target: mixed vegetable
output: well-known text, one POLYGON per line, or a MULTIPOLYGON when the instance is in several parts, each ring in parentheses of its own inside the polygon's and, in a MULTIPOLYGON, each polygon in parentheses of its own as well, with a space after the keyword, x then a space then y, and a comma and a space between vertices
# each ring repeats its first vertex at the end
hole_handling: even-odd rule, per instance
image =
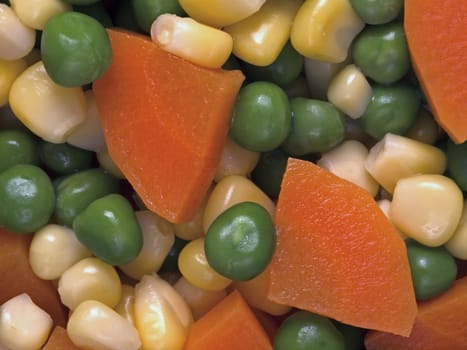
POLYGON ((365 350, 466 349, 467 339, 467 102, 461 66, 467 57, 462 35, 467 28, 467 3, 450 0, 441 3, 429 0, 204 0, 2 0, 0 4, 0 270, 3 280, 0 290, 0 348, 9 350, 60 349, 117 350, 302 349, 365 350))

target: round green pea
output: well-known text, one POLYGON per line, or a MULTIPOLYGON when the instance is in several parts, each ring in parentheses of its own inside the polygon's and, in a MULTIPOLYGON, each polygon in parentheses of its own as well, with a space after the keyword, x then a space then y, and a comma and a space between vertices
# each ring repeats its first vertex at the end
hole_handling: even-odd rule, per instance
POLYGON ((39 165, 39 154, 37 144, 37 142, 31 134, 25 131, 18 129, 6 129, 0 131, 0 172, 1 172, 14 165, 19 164, 28 164, 39 165))
POLYGON ((220 214, 209 227, 205 237, 204 245, 206 257, 210 266, 220 274, 230 279, 243 281, 252 279, 264 271, 271 260, 275 249, 275 228, 270 215, 261 205, 251 202, 241 202, 229 208, 220 214))
POLYGON ((447 143, 446 151, 447 161, 447 168, 449 175, 457 184, 463 191, 467 192, 467 141, 461 144, 457 144, 450 140, 447 143))
POLYGON ((73 173, 90 168, 94 160, 94 152, 82 149, 71 145, 67 143, 59 143, 59 144, 42 141, 39 147, 39 153, 41 161, 45 167, 61 175, 64 175, 73 173))
POLYGON ((17 164, 7 169, 0 173, 0 225, 19 233, 31 233, 39 229, 48 222, 54 210, 55 202, 55 195, 53 186, 49 177, 40 167, 29 164, 17 164))
POLYGON ((435 247, 427 247, 413 240, 408 240, 406 243, 407 252, 412 278, 415 294, 417 300, 425 300, 436 296, 444 292, 451 286, 455 279, 457 274, 457 266, 455 260, 443 246, 435 247))
POLYGON ((328 318, 306 311, 297 311, 286 319, 279 328, 274 338, 274 350, 307 350, 311 349, 330 350, 345 350, 346 348, 343 335, 339 332, 333 323, 328 318))
POLYGON ((132 0, 133 10, 135 17, 136 21, 144 32, 150 33, 151 26, 154 21, 159 15, 167 13, 174 14, 183 17, 187 15, 181 6, 178 0, 132 0))
POLYGON ((249 84, 241 88, 235 104, 230 129, 230 136, 241 146, 252 151, 263 152, 277 148, 285 139, 289 133, 291 121, 291 114, 288 98, 284 91, 277 85, 273 83, 264 81, 257 81, 249 84))
POLYGON ((350 0, 351 5, 361 19, 366 23, 375 25, 379 24, 383 24, 391 21, 397 18, 401 12, 403 8, 404 2, 403 0, 350 0))
POLYGON ((319 100, 302 97, 298 97, 291 100, 292 120, 292 124, 291 131, 281 147, 289 154, 296 157, 318 152, 324 152, 338 145, 343 141, 345 134, 345 122, 342 114, 335 106, 328 102, 319 100))
POLYGON ((44 65, 47 72, 54 82, 60 85, 70 87, 84 85, 90 83, 104 75, 110 66, 112 61, 112 51, 109 38, 103 25, 93 18, 87 15, 73 11, 69 11, 55 15, 46 22, 42 35, 41 44, 41 54, 44 65))

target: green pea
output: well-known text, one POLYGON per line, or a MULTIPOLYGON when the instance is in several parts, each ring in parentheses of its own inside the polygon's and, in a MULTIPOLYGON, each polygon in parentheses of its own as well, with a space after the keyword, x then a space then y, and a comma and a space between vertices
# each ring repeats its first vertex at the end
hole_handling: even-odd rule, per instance
POLYGON ((285 139, 290 130, 291 116, 289 102, 286 94, 278 85, 269 82, 261 81, 251 83, 241 88, 235 104, 230 129, 230 136, 240 145, 249 150, 259 152, 264 152, 277 148, 285 139))
POLYGON ((118 193, 119 189, 119 180, 100 168, 95 168, 76 173, 61 179, 56 185, 56 206, 54 216, 58 223, 64 225, 71 227, 74 219, 81 212, 92 202, 97 199, 112 193, 118 193))
POLYGON ((36 141, 32 135, 25 131, 17 129, 0 130, 0 172, 1 172, 14 165, 19 164, 28 164, 39 165, 39 155, 36 141))
POLYGON ((335 106, 328 102, 302 97, 298 97, 291 100, 292 118, 292 124, 291 131, 282 146, 283 149, 292 156, 303 156, 310 153, 319 152, 324 152, 338 145, 343 141, 345 134, 345 125, 343 115, 335 106))
POLYGON ((94 201, 83 211, 74 218, 73 223, 73 229, 79 241, 89 249, 95 256, 112 265, 120 265, 128 263, 136 258, 142 247, 143 241, 142 232, 132 207, 126 198, 119 194, 110 194, 94 201))
POLYGON ((299 76, 303 69, 304 59, 292 46, 288 41, 275 61, 269 65, 265 66, 256 66, 242 61, 242 70, 249 81, 270 81, 280 86, 284 86, 293 82, 299 76))
POLYGON ((411 65, 410 56, 402 23, 397 21, 375 26, 367 25, 359 35, 355 38, 352 52, 352 56, 355 63, 361 70, 363 74, 372 79, 376 82, 386 84, 393 83, 399 80, 408 73, 411 65))
POLYGON ((365 132, 374 138, 378 140, 382 139, 386 133, 391 133, 401 135, 406 134, 416 120, 421 103, 418 95, 414 88, 410 85, 405 83, 396 83, 389 85, 381 85, 377 84, 372 86, 372 96, 369 104, 365 112, 358 120, 365 132))
POLYGON ((112 14, 112 18, 115 26, 123 28, 135 32, 140 32, 141 30, 137 22, 133 9, 133 0, 121 0, 116 3, 116 5, 112 14))
POLYGON ((467 142, 460 144, 456 144, 450 140, 447 143, 446 153, 447 157, 447 169, 450 176, 457 184, 463 191, 467 191, 467 142))
POLYGON ((444 292, 451 286, 455 279, 457 274, 457 266, 455 260, 443 246, 435 247, 427 247, 413 240, 408 240, 406 243, 408 257, 416 299, 419 300, 425 300, 436 296, 444 292))
POLYGON ((306 311, 297 311, 283 322, 279 328, 274 338, 274 350, 307 350, 311 349, 330 350, 345 350, 345 343, 343 335, 337 329, 334 325, 328 318, 306 311))
POLYGON ((95 19, 103 25, 104 27, 109 28, 113 26, 112 20, 106 8, 103 3, 101 1, 85 5, 74 5, 73 8, 74 11, 85 14, 95 19))
POLYGON ((379 24, 383 24, 391 21, 397 18, 401 12, 403 8, 404 2, 403 0, 349 0, 353 8, 362 20, 367 23, 375 25, 379 24))
POLYGON ((251 202, 242 202, 227 209, 218 216, 210 226, 206 234, 204 244, 206 257, 210 266, 220 274, 230 279, 243 281, 251 279, 263 272, 271 260, 275 247, 275 228, 269 213, 261 205, 251 202))
POLYGON ((17 164, 7 169, 0 173, 0 225, 19 233, 31 233, 39 229, 48 222, 53 212, 55 203, 55 196, 53 186, 49 177, 42 169, 37 166, 29 164, 17 164))
POLYGON ((98 21, 87 15, 73 11, 70 11, 55 15, 47 21, 43 31, 41 42, 41 52, 42 58, 46 71, 57 84, 70 87, 84 85, 92 82, 105 74, 112 62, 112 51, 109 38, 105 29, 98 21))
POLYGON ((260 157, 256 166, 251 173, 251 177, 254 183, 260 188, 269 196, 276 199, 278 197, 282 180, 287 164, 288 154, 279 148, 271 151, 261 153, 260 157))
POLYGON ((133 11, 137 22, 142 30, 147 33, 150 33, 151 26, 154 21, 159 15, 167 13, 174 14, 181 16, 186 16, 185 12, 182 8, 177 0, 133 0, 132 3, 133 7, 133 11))
POLYGON ((94 160, 94 152, 82 149, 71 145, 67 143, 62 143, 58 144, 42 141, 39 147, 39 153, 42 163, 49 169, 61 175, 69 174, 91 168, 94 160))

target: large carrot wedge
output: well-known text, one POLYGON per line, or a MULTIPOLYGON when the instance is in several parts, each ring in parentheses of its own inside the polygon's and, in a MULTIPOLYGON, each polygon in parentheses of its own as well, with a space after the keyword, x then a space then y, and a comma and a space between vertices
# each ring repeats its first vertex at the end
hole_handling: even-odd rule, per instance
POLYGON ((367 350, 438 350, 442 349, 457 350, 465 350, 467 347, 467 277, 457 280, 449 290, 439 296, 427 301, 420 302, 418 308, 418 314, 412 331, 409 338, 381 332, 371 331, 366 334, 365 339, 365 345, 367 350))
POLYGON ((235 99, 244 77, 240 71, 213 70, 197 66, 165 51, 147 37, 117 30, 108 30, 113 52, 113 62, 107 73, 93 84, 93 88, 109 154, 132 185, 147 207, 172 222, 188 221, 195 213, 213 180, 226 138, 235 99))
POLYGON ((268 297, 276 302, 296 307, 329 317, 350 325, 408 336, 413 325, 417 309, 405 245, 399 234, 379 208, 369 193, 360 187, 340 178, 310 162, 289 158, 281 187, 276 211, 277 247, 272 262, 268 297))
POLYGON ((465 69, 467 58, 466 34, 467 30, 467 1, 447 0, 442 1, 430 0, 411 0, 404 2, 404 27, 414 69, 436 118, 438 122, 456 143, 462 143, 467 140, 467 76, 465 69))

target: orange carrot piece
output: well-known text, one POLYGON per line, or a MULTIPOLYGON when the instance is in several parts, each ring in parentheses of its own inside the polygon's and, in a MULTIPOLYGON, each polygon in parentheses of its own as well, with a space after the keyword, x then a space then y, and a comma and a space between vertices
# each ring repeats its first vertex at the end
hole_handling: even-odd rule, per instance
POLYGON ((420 302, 418 308, 418 314, 412 332, 408 338, 382 332, 372 331, 368 332, 365 337, 365 345, 367 350, 438 350, 442 349, 457 350, 465 350, 467 347, 467 277, 457 280, 449 290, 437 297, 426 301, 420 302))
POLYGON ((68 335, 66 329, 57 325, 53 330, 47 342, 41 350, 80 350, 80 348, 73 344, 68 335))
POLYGON ((397 231, 388 220, 369 193, 361 187, 342 179, 310 162, 289 158, 282 184, 276 211, 277 247, 271 265, 271 274, 268 299, 326 316, 350 325, 408 336, 413 325, 417 309, 405 245, 397 231))
POLYGON ((65 326, 67 321, 67 312, 60 300, 56 287, 49 281, 42 280, 35 275, 29 264, 29 247, 32 237, 31 235, 23 235, 11 232, 4 228, 0 228, 0 275, 2 279, 0 290, 0 305, 21 293, 27 293, 35 303, 50 315, 56 325, 65 326))
POLYGON ((447 0, 442 1, 430 0, 411 0, 404 2, 404 27, 414 69, 436 118, 438 122, 449 135, 454 142, 461 143, 467 140, 467 77, 465 65, 467 61, 467 46, 465 42, 465 34, 467 30, 467 1, 447 0))
POLYGON ((147 207, 172 222, 188 221, 195 213, 213 180, 227 135, 233 107, 239 89, 244 79, 243 74, 239 71, 214 70, 198 66, 165 51, 147 37, 137 34, 114 30, 108 30, 113 52, 113 62, 108 72, 92 85, 109 153, 147 207))
POLYGON ((273 350, 267 334, 255 316, 253 312, 238 291, 234 290, 225 298, 206 314, 191 326, 186 342, 184 346, 184 350, 216 350, 220 349, 227 350, 273 350))

